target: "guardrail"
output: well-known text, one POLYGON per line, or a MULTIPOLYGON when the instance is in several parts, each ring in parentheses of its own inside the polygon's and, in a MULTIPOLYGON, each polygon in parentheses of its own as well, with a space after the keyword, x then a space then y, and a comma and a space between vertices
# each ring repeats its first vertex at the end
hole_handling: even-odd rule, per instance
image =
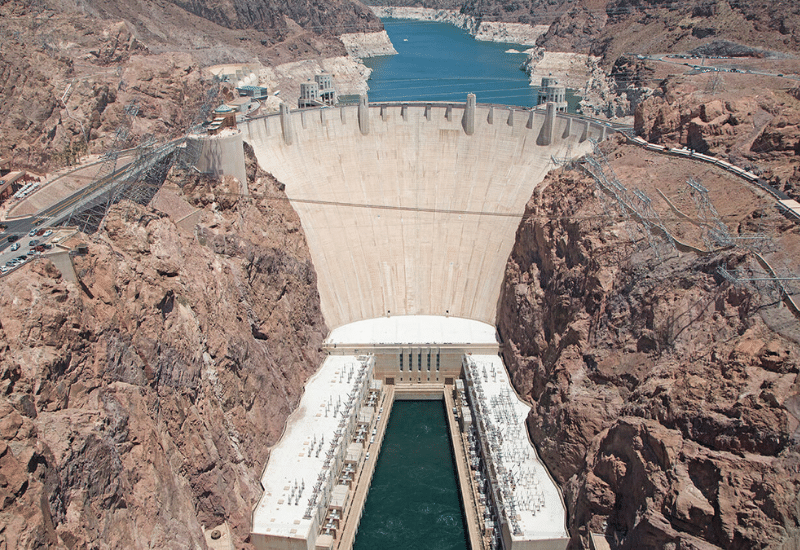
MULTIPOLYGON (((463 102, 441 101, 383 101, 379 102, 369 102, 368 107, 402 107, 406 106, 421 107, 449 107, 455 109, 465 109, 467 103, 463 102)), ((557 116, 583 120, 595 124, 602 125, 619 132, 632 132, 634 128, 630 126, 605 120, 599 119, 576 113, 557 113, 557 116)), ((539 106, 531 107, 489 103, 477 103, 475 107, 490 107, 505 110, 527 111, 536 110, 539 106)), ((300 112, 311 112, 326 109, 333 109, 345 107, 357 107, 357 104, 346 104, 345 105, 310 107, 290 110, 291 113, 300 112)), ((272 117, 279 116, 279 111, 246 118, 246 122, 272 117)))
POLYGON ((693 159, 715 165, 756 185, 771 195, 778 200, 787 200, 791 198, 781 191, 773 187, 765 180, 753 173, 726 161, 685 148, 677 149, 650 143, 638 136, 632 137, 626 134, 627 140, 648 150, 683 158, 693 159))

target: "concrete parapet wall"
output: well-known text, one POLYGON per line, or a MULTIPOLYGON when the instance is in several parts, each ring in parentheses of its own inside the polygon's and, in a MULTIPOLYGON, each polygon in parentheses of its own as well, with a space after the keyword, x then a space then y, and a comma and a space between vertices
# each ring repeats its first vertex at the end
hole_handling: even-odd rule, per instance
POLYGON ((247 183, 244 159, 243 136, 240 131, 227 131, 214 136, 204 135, 188 136, 188 142, 197 141, 201 142, 202 149, 195 166, 200 172, 217 176, 230 175, 235 177, 245 188, 247 183))
POLYGON ((277 115, 252 120, 241 126, 245 140, 253 146, 260 165, 286 185, 286 192, 301 219, 316 268, 322 309, 327 325, 332 328, 359 320, 391 315, 448 315, 493 323, 504 270, 526 202, 552 165, 551 157, 579 156, 590 150, 589 138, 602 139, 607 127, 563 115, 551 116, 552 126, 545 129, 545 112, 477 104, 473 116, 464 117, 464 104, 399 103, 300 111, 277 115), (282 129, 291 126, 293 137, 288 144, 282 129))

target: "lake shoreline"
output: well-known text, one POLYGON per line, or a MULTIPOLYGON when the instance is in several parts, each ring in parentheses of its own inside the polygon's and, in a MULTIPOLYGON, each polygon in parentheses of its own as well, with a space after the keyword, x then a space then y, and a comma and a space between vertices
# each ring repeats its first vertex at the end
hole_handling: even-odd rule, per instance
POLYGON ((509 43, 525 46, 534 46, 538 38, 548 31, 549 25, 530 25, 518 23, 492 22, 480 21, 472 16, 460 13, 456 10, 409 7, 381 6, 368 6, 380 20, 387 18, 449 23, 468 32, 477 40, 494 42, 509 43))

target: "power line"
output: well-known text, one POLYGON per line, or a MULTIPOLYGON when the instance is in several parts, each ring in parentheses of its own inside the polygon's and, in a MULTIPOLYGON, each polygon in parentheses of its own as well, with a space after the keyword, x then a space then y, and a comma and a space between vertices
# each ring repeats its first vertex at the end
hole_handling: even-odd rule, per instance
MULTIPOLYGON (((576 221, 589 220, 602 220, 610 218, 606 213, 578 215, 574 214, 556 215, 526 214, 522 212, 501 212, 486 210, 442 209, 431 207, 424 207, 351 202, 304 198, 291 198, 287 196, 254 193, 251 191, 249 195, 237 192, 213 190, 215 195, 225 197, 235 197, 258 201, 283 202, 323 206, 381 210, 405 212, 442 214, 447 215, 464 215, 475 216, 520 218, 524 221, 529 220, 552 221, 572 220, 576 221)), ((666 216, 659 219, 663 221, 685 222, 684 218, 677 216, 666 216)), ((738 221, 741 217, 733 215, 724 216, 720 214, 719 219, 727 219, 738 221)), ((159 188, 160 185, 137 183, 137 185, 159 188)), ((622 221, 624 217, 620 216, 617 221, 622 221)))

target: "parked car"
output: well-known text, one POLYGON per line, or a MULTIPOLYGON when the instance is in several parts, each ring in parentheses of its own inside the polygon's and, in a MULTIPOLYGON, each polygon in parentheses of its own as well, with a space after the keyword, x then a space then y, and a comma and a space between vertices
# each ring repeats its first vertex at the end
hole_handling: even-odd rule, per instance
POLYGON ((45 229, 40 229, 36 231, 35 235, 38 236, 43 236, 45 229))
POLYGON ((8 242, 12 242, 12 243, 18 240, 19 239, 19 235, 9 235, 7 239, 8 242))
POLYGON ((35 229, 31 229, 28 234, 31 237, 35 236, 37 230, 35 229))
POLYGON ((34 239, 29 241, 28 245, 32 247, 37 246, 35 245, 39 244, 39 240, 38 239, 34 239))
POLYGON ((17 242, 12 245, 10 249, 11 251, 15 251, 19 249, 20 247, 19 243, 17 242))
POLYGON ((43 237, 48 237, 53 234, 53 231, 49 229, 44 232, 43 237))

